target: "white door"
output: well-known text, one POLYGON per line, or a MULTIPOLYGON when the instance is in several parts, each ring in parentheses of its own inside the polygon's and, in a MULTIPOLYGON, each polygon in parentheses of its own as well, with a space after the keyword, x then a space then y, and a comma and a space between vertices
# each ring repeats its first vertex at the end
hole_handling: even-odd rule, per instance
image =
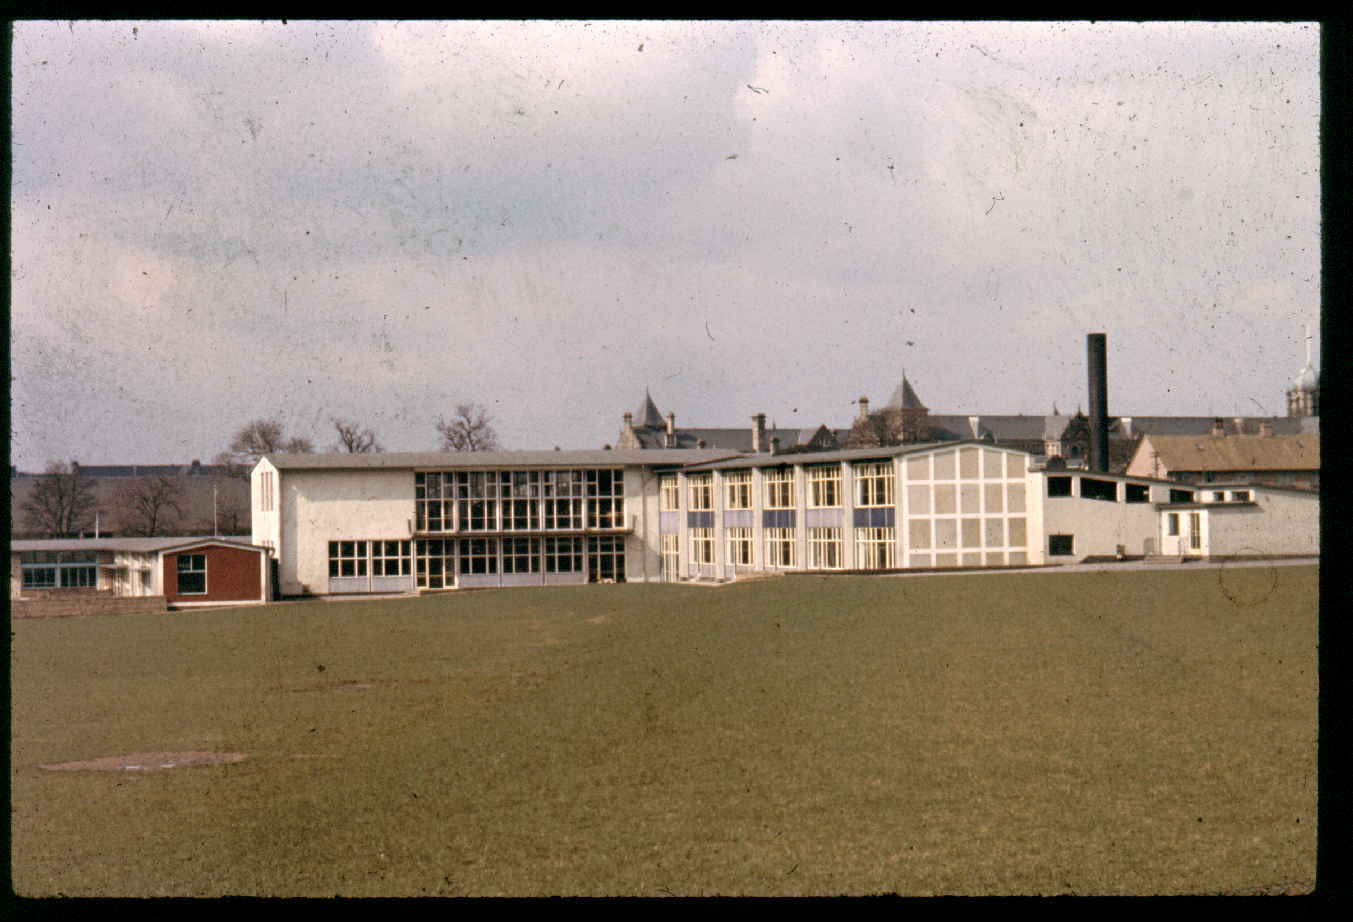
POLYGON ((1162 515, 1161 554, 1167 556, 1177 556, 1181 554, 1185 539, 1181 532, 1185 529, 1184 514, 1177 512, 1167 512, 1162 515))

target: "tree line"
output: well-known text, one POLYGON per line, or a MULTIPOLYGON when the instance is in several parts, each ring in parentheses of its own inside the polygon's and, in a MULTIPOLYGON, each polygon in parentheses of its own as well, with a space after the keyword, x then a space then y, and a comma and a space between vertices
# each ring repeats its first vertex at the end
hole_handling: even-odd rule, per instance
MULTIPOLYGON (((49 537, 76 537, 96 531, 100 509, 99 483, 76 464, 54 461, 39 475, 21 506, 29 532, 49 537)), ((158 475, 119 479, 112 487, 111 504, 124 534, 150 536, 165 534, 168 529, 182 527, 189 501, 182 480, 176 476, 158 475)), ((213 460, 230 477, 244 478, 263 455, 282 453, 315 453, 314 444, 304 436, 288 435, 280 419, 254 419, 235 432, 226 449, 213 460)), ((500 445, 492 420, 484 406, 460 403, 449 417, 440 417, 435 424, 442 452, 473 452, 498 450, 500 445)), ((328 450, 338 453, 379 453, 385 450, 373 430, 357 421, 336 417, 331 419, 335 437, 328 450)), ((246 512, 235 499, 214 497, 213 529, 237 533, 246 512)))

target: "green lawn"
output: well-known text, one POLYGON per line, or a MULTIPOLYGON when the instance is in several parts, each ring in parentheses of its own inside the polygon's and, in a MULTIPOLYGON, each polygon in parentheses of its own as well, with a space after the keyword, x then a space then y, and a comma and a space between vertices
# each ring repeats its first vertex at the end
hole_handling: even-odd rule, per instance
POLYGON ((465 593, 401 600, 288 604, 263 608, 13 622, 12 757, 14 887, 23 896, 308 895, 1107 894, 1305 892, 1315 885, 1317 571, 1314 566, 1140 573, 1018 574, 892 578, 792 576, 718 588, 628 585, 465 593), (153 772, 47 772, 38 765, 127 753, 193 750, 247 752, 245 762, 153 772))

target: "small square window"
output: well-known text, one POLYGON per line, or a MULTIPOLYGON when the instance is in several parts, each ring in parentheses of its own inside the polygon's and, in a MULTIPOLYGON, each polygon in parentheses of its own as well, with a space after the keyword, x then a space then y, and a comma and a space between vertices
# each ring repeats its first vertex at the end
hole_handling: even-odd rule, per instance
POLYGON ((1070 556, 1074 554, 1074 535, 1055 535, 1049 535, 1049 556, 1070 556))
POLYGON ((1068 497, 1072 495, 1071 490, 1071 478, 1068 476, 1053 476, 1047 478, 1048 490, 1049 497, 1068 497))

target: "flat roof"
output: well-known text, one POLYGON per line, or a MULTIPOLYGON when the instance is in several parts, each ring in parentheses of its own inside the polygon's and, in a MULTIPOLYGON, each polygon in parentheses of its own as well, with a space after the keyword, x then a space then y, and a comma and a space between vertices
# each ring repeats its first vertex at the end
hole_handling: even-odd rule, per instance
POLYGON ((217 536, 159 536, 151 537, 63 538, 14 540, 10 542, 10 552, 85 550, 125 551, 139 553, 155 553, 166 549, 211 543, 224 544, 241 547, 265 549, 240 536, 227 537, 217 536))
POLYGON ((786 452, 774 455, 765 453, 743 455, 730 459, 689 466, 687 470, 698 471, 734 469, 757 467, 777 467, 783 465, 829 463, 839 461, 851 461, 877 459, 888 459, 908 454, 959 446, 980 446, 1003 452, 1012 452, 1028 456, 1030 453, 1021 449, 996 445, 986 440, 967 439, 946 441, 809 452, 786 452))
POLYGON ((277 470, 366 470, 370 469, 403 470, 612 467, 684 465, 701 463, 736 456, 737 452, 726 449, 591 449, 587 450, 537 450, 482 452, 432 452, 337 454, 271 454, 264 456, 277 470))

